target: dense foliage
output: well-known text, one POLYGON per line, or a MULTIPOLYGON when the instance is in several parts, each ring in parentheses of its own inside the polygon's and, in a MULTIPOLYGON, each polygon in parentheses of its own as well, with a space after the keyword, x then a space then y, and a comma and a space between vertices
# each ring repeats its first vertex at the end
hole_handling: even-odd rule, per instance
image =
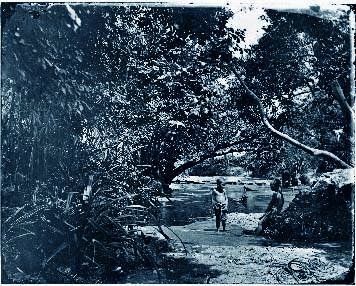
POLYGON ((276 127, 309 144, 338 153, 344 160, 349 160, 350 128, 333 98, 330 81, 338 79, 347 97, 351 101, 348 82, 349 64, 348 28, 345 18, 329 20, 272 11, 267 13, 270 23, 260 41, 250 49, 242 49, 239 45, 245 39, 245 31, 228 28, 227 24, 234 14, 230 10, 221 8, 157 8, 137 6, 8 4, 2 6, 2 123, 1 127, 2 167, 2 254, 9 281, 20 282, 74 282, 119 282, 121 273, 141 263, 157 267, 155 251, 146 245, 144 238, 131 235, 128 224, 158 224, 159 203, 157 197, 170 195, 169 185, 175 176, 207 160, 224 155, 244 152, 245 156, 233 159, 237 164, 263 176, 289 168, 297 163, 301 172, 316 165, 311 158, 271 136, 262 125, 231 71, 232 64, 245 74, 246 81, 262 98, 276 127), (90 270, 93 276, 83 278, 82 274, 90 270))
MULTIPOLYGON (((332 19, 289 13, 284 13, 268 10, 267 14, 271 23, 257 45, 250 50, 246 64, 246 80, 262 99, 268 109, 271 122, 278 129, 289 134, 293 137, 314 147, 331 151, 347 161, 352 162, 351 149, 353 145, 351 134, 350 118, 344 116, 332 88, 332 81, 338 80, 350 105, 352 106, 350 75, 351 68, 348 17, 346 13, 332 19)), ((286 146, 285 142, 278 141, 274 148, 279 149, 279 155, 275 152, 255 157, 257 172, 261 167, 268 168, 275 168, 271 160, 281 166, 280 170, 284 168, 291 169, 296 163, 299 172, 316 165, 325 165, 325 161, 314 162, 304 154, 299 152, 294 147, 286 146)), ((331 161, 327 168, 335 167, 331 161)), ((268 171, 262 169, 262 173, 268 171)))
POLYGON ((350 241, 353 234, 352 211, 352 191, 354 188, 354 183, 352 179, 352 170, 336 170, 333 172, 325 173, 311 189, 311 190, 298 193, 288 207, 283 213, 273 216, 264 222, 264 235, 282 241, 301 241, 306 242, 337 241, 343 240, 350 241))

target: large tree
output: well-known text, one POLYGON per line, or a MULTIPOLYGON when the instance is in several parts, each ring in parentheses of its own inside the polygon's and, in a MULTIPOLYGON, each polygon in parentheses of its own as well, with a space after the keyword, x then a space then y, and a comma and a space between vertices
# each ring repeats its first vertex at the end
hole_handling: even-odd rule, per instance
MULTIPOLYGON (((249 52, 244 68, 240 68, 240 73, 244 75, 248 88, 257 94, 271 124, 278 129, 305 144, 311 147, 331 152, 350 165, 352 161, 352 112, 349 107, 352 103, 350 76, 351 67, 350 54, 350 33, 348 17, 347 13, 329 12, 322 12, 315 14, 311 8, 308 13, 295 10, 283 11, 267 10, 267 14, 270 20, 270 25, 265 30, 265 34, 249 52), (334 17, 320 17, 324 15, 331 15, 334 17)), ((270 150, 275 154, 280 153, 274 161, 280 165, 289 168, 299 160, 296 156, 295 163, 290 158, 290 147, 285 145, 283 140, 270 150), (284 154, 288 154, 289 161, 284 154)), ((324 157, 331 168, 343 165, 332 159, 324 157)), ((238 101, 252 100, 248 97, 237 97, 238 101)), ((306 161, 313 162, 312 158, 305 157, 306 161)), ((296 150, 292 152, 300 156, 296 150)))
MULTIPOLYGON (((234 30, 225 26, 234 13, 224 8, 188 8, 94 5, 40 5, 20 4, 2 7, 2 167, 2 237, 7 258, 13 257, 12 265, 36 265, 40 268, 55 262, 79 265, 78 255, 85 259, 87 251, 101 251, 96 262, 105 267, 117 263, 129 264, 128 253, 135 253, 137 258, 154 264, 153 258, 138 247, 139 243, 131 239, 122 225, 130 215, 128 205, 139 204, 153 220, 158 205, 157 196, 164 195, 175 176, 206 160, 235 152, 246 151, 246 165, 261 170, 262 176, 289 158, 292 149, 279 150, 284 144, 262 125, 250 93, 239 82, 232 71, 232 66, 245 75, 246 86, 261 98, 262 106, 269 108, 266 117, 273 126, 308 145, 334 152, 348 162, 350 125, 333 99, 333 94, 350 101, 350 93, 347 83, 349 47, 346 40, 348 31, 345 19, 333 21, 273 11, 267 11, 271 24, 254 48, 243 50, 237 45, 245 39, 244 30, 234 30), (26 250, 34 248, 39 263, 26 263, 26 250), (241 55, 232 61, 235 46, 241 55)), ((87 271, 94 263, 89 261, 87 271)))

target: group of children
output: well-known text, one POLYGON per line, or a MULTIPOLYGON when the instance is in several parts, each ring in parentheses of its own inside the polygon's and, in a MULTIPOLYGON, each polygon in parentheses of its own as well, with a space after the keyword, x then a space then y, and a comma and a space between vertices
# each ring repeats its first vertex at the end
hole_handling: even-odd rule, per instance
MULTIPOLYGON (((226 232, 226 224, 228 209, 228 199, 227 194, 223 187, 222 181, 219 179, 217 179, 217 184, 216 188, 212 190, 212 205, 214 212, 216 220, 216 229, 218 232, 222 224, 222 230, 226 232)), ((264 222, 270 217, 281 212, 284 204, 284 199, 281 187, 281 181, 278 179, 276 179, 271 182, 270 186, 273 193, 272 198, 264 214, 260 219, 258 226, 256 229, 256 234, 260 234, 262 231, 264 222)))

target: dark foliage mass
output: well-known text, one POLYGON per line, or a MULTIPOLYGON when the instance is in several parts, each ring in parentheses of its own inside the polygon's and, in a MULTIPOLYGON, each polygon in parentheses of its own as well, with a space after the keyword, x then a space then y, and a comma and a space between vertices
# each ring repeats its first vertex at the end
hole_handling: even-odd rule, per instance
MULTIPOLYGON (((280 130, 307 144, 333 152, 346 161, 350 161, 350 119, 343 114, 334 98, 330 83, 337 79, 350 105, 348 25, 345 16, 327 19, 267 10, 266 17, 270 23, 260 41, 252 47, 241 48, 246 36, 244 30, 229 28, 227 24, 234 15, 228 8, 182 8, 131 6, 5 3, 1 5, 2 16, 1 111, 2 253, 3 278, 8 282, 117 282, 132 268, 144 265, 157 268, 158 252, 169 246, 135 235, 128 225, 159 225, 158 230, 165 236, 159 220, 159 197, 170 195, 169 185, 175 177, 202 163, 217 157, 244 152, 245 156, 233 159, 235 163, 259 176, 268 176, 296 166, 299 173, 315 168, 320 162, 273 137, 260 123, 258 114, 231 71, 232 66, 238 69, 269 110, 270 121, 280 130)), ((326 162, 325 169, 335 167, 332 162, 326 162)))
MULTIPOLYGON (((349 104, 353 104, 350 92, 350 51, 349 31, 347 27, 347 14, 337 20, 333 20, 291 13, 284 13, 268 10, 268 15, 272 23, 267 29, 265 34, 254 48, 250 51, 251 55, 246 66, 246 72, 251 88, 258 94, 269 108, 272 115, 270 120, 278 130, 282 130, 303 142, 307 142, 311 146, 331 151, 347 161, 352 161, 350 151, 352 147, 350 118, 343 114, 341 108, 337 105, 332 85, 333 80, 337 79, 342 86, 349 104), (342 133, 336 133, 342 125, 342 133), (279 104, 270 104, 276 99, 279 104), (335 58, 335 52, 340 56, 335 58)), ((310 164, 310 160, 282 142, 277 140, 276 146, 281 152, 277 155, 274 151, 263 155, 256 151, 256 171, 266 172, 270 168, 274 168, 276 166, 265 164, 271 160, 290 170, 295 164, 300 171, 310 164)), ((332 163, 328 162, 326 169, 332 169, 332 163)))
MULTIPOLYGON (((353 183, 349 181, 339 185, 327 179, 319 181, 310 191, 299 193, 284 212, 279 215, 272 217, 265 223, 264 235, 282 241, 289 241, 293 240, 297 241, 306 242, 346 241, 350 241, 353 235, 352 210, 352 195, 354 187, 353 183)), ((330 175, 331 178, 336 175, 330 175)))

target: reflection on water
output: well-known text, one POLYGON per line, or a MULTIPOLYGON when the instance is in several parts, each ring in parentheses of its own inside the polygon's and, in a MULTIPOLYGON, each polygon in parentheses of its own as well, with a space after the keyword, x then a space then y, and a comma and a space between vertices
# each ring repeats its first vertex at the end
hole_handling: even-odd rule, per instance
MULTIPOLYGON (((171 187, 174 191, 172 201, 162 202, 163 206, 161 216, 162 223, 169 225, 183 225, 212 216, 211 201, 211 192, 215 185, 215 177, 200 177, 199 183, 195 182, 182 182, 171 184, 171 187)), ((225 182, 224 188, 226 189, 229 199, 229 212, 256 213, 264 212, 272 196, 272 192, 267 181, 263 180, 233 177, 229 177, 225 182), (252 190, 247 192, 247 206, 243 206, 239 201, 242 196, 244 185, 248 186, 252 190)), ((298 190, 289 189, 284 191, 285 207, 291 202, 298 190)))

